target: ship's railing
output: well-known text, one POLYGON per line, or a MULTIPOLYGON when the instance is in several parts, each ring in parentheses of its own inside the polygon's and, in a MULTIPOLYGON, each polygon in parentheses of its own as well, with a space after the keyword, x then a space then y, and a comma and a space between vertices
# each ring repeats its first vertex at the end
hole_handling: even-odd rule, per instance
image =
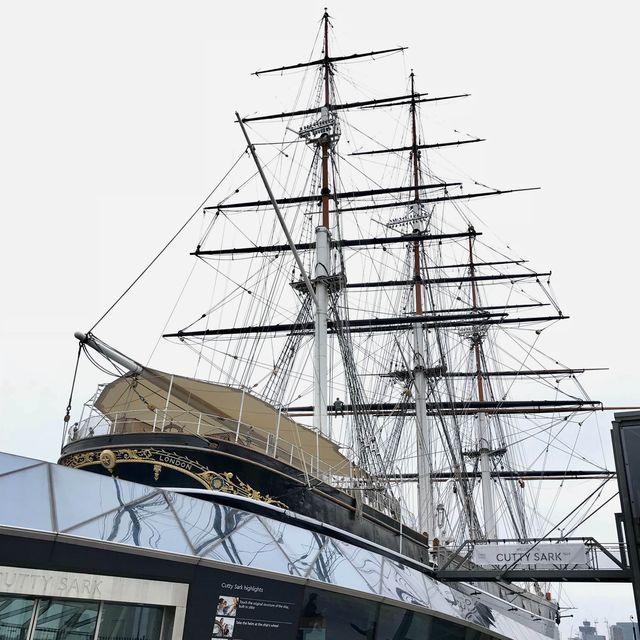
POLYGON ((218 415, 188 412, 181 410, 160 410, 128 411, 122 414, 105 415, 90 405, 89 415, 70 427, 66 437, 66 443, 98 436, 134 433, 182 433, 199 436, 208 442, 210 438, 232 442, 260 452, 297 468, 303 472, 309 484, 320 480, 343 491, 354 498, 357 504, 366 504, 397 519, 402 518, 408 526, 413 526, 414 522, 409 522, 408 513, 401 510, 396 499, 378 489, 376 482, 350 461, 349 456, 344 456, 344 463, 339 467, 329 465, 318 455, 284 438, 280 434, 260 429, 251 424, 218 415))
POLYGON ((75 425, 69 430, 67 442, 97 436, 134 433, 182 433, 232 442, 251 448, 298 467, 309 476, 330 479, 336 484, 349 478, 346 488, 354 479, 353 469, 351 465, 337 469, 322 462, 319 457, 307 451, 277 434, 262 430, 250 424, 218 415, 199 413, 194 414, 178 410, 154 410, 150 419, 150 411, 129 411, 123 414, 105 416, 94 408, 88 417, 75 425))

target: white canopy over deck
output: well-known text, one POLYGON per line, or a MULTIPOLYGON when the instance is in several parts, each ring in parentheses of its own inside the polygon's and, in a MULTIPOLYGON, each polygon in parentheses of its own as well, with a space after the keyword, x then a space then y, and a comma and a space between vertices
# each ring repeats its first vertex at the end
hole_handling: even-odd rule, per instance
MULTIPOLYGON (((341 453, 339 445, 316 431, 289 418, 285 413, 244 390, 227 386, 145 368, 140 374, 126 374, 105 386, 95 403, 95 407, 113 422, 115 433, 178 430, 196 433, 202 436, 221 436, 238 435, 242 444, 272 443, 273 450, 293 447, 307 459, 319 461, 312 465, 326 473, 345 476, 359 474, 354 463, 341 453)), ((293 453, 293 461, 299 464, 299 453, 293 453)))

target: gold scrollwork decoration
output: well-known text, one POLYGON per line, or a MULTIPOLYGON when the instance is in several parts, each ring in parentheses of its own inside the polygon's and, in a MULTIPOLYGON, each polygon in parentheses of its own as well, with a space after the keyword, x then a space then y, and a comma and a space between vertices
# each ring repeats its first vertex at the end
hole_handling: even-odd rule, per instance
POLYGON ((85 466, 95 463, 99 457, 97 452, 85 452, 83 453, 77 453, 70 456, 65 457, 61 462, 62 465, 71 467, 75 468, 79 468, 85 466))
POLYGON ((173 451, 151 448, 126 448, 124 449, 106 449, 100 452, 88 452, 78 453, 67 456, 59 462, 63 465, 76 468, 80 468, 98 463, 111 472, 119 464, 138 462, 153 464, 154 481, 158 481, 163 466, 182 473, 191 477, 206 488, 260 501, 276 506, 287 508, 286 504, 263 493, 237 478, 232 472, 219 472, 213 471, 203 464, 186 456, 179 455, 173 451))
POLYGON ((220 473, 209 470, 197 475, 206 483, 208 487, 216 491, 228 491, 232 484, 233 473, 227 472, 220 473))

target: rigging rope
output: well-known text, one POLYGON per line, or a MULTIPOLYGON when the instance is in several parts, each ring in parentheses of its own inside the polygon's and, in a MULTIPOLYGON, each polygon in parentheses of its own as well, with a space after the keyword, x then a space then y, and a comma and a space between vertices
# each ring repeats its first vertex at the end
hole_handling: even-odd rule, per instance
POLYGON ((224 176, 199 205, 178 230, 151 261, 133 281, 114 302, 93 325, 88 332, 90 334, 127 294, 147 272, 169 247, 188 225, 229 175, 245 154, 244 149, 238 158, 224 176))
POLYGON ((64 418, 63 431, 63 442, 66 436, 66 431, 70 417, 70 413, 71 409, 74 390, 79 366, 80 357, 82 350, 84 344, 80 343, 78 349, 77 357, 73 375, 72 380, 68 402, 64 418))

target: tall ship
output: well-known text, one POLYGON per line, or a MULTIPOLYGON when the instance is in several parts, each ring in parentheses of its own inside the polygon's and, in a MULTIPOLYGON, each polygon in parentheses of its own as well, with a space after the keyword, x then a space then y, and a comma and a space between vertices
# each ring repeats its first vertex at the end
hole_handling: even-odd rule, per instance
MULTIPOLYGON (((430 111, 467 96, 425 94, 412 70, 398 96, 357 85, 359 64, 376 65, 405 50, 403 46, 358 53, 336 49, 331 18, 325 11, 309 59, 256 71, 259 78, 295 85, 288 110, 237 116, 238 158, 202 207, 203 230, 191 255, 196 264, 163 337, 194 354, 194 368, 189 376, 145 365, 101 339, 96 326, 79 334, 80 352, 111 376, 73 418, 67 412, 60 464, 124 481, 169 489, 194 499, 242 510, 274 522, 287 523, 405 564, 447 595, 428 603, 414 594, 404 600, 437 614, 439 602, 448 602, 451 629, 465 623, 480 637, 557 637, 558 604, 536 583, 528 587, 502 582, 445 586, 432 577, 440 562, 462 542, 531 541, 548 533, 550 522, 538 507, 541 478, 589 477, 599 466, 558 444, 560 434, 603 406, 588 396, 579 380, 585 369, 566 366, 543 352, 545 330, 566 318, 554 296, 548 271, 539 271, 489 235, 469 203, 503 196, 530 188, 492 188, 445 173, 450 157, 482 139, 461 132, 442 139, 434 137, 430 111), (571 468, 580 459, 588 471, 571 468)), ((300 622, 298 638, 324 638, 327 627, 306 627, 300 622)), ((330 575, 334 567, 329 555, 318 571, 330 575)), ((239 562, 240 551, 231 549, 228 562, 239 562)), ((292 562, 290 575, 299 575, 300 563, 292 562)))

